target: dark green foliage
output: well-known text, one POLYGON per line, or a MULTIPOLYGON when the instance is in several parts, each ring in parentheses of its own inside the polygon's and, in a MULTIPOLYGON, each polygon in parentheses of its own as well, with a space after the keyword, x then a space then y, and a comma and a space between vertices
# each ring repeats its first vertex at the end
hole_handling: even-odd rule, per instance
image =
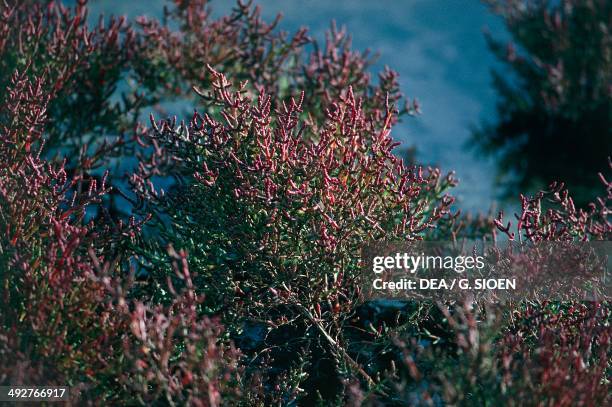
POLYGON ((498 119, 494 122, 488 122, 474 132, 473 140, 478 150, 495 157, 499 165, 499 181, 504 187, 507 194, 514 195, 519 191, 534 191, 558 179, 563 180, 572 192, 577 204, 583 205, 591 201, 599 187, 599 181, 591 175, 605 168, 612 149, 612 4, 607 0, 513 1, 489 1, 494 11, 502 16, 512 37, 512 43, 507 46, 488 36, 490 47, 506 67, 494 72, 493 84, 499 96, 498 119))

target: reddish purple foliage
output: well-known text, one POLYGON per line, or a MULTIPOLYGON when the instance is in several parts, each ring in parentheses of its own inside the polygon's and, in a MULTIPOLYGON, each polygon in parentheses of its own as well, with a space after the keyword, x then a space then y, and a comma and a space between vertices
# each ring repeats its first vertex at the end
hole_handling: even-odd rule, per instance
POLYGON ((75 404, 152 404, 168 402, 191 405, 311 403, 320 395, 342 403, 380 400, 431 401, 437 397, 450 403, 499 400, 529 401, 530 395, 562 405, 577 400, 585 405, 608 402, 610 337, 609 304, 514 303, 510 313, 483 312, 475 306, 435 310, 430 304, 415 304, 409 320, 364 315, 360 292, 359 248, 364 241, 387 239, 457 239, 494 225, 511 238, 534 241, 600 240, 610 238, 609 205, 611 186, 604 178, 608 195, 586 209, 577 209, 560 183, 532 198, 523 197, 515 235, 500 217, 472 222, 451 214, 452 199, 445 191, 456 182, 436 169, 407 165, 395 156, 391 131, 401 114, 418 111, 418 103, 403 104, 396 73, 386 69, 374 84, 368 71, 373 59, 351 49, 348 35, 334 26, 322 47, 309 39, 303 30, 289 37, 261 19, 258 9, 239 3, 231 15, 213 21, 204 1, 178 1, 167 11, 167 23, 141 18, 132 26, 118 18, 87 28, 84 2, 69 10, 57 3, 10 2, 0 5, 0 84, 3 90, 0 106, 0 383, 73 384, 75 404), (140 111, 175 98, 194 99, 199 111, 186 123, 152 118, 150 129, 136 122, 140 111), (410 353, 408 343, 419 349, 415 338, 432 338, 432 325, 448 346, 432 358, 425 352, 410 353), (126 159, 138 155, 138 168, 124 179, 114 166, 115 158, 126 159), (110 102, 117 87, 133 79, 137 89, 124 92, 121 103, 110 102), (110 200, 120 196, 131 202, 123 215, 110 200), (436 377, 427 374, 420 362, 445 369, 436 377), (249 339, 248 326, 263 331, 263 339, 249 339), (120 190, 121 181, 128 181, 136 198, 120 190), (235 339, 244 351, 237 350, 229 339, 235 339))

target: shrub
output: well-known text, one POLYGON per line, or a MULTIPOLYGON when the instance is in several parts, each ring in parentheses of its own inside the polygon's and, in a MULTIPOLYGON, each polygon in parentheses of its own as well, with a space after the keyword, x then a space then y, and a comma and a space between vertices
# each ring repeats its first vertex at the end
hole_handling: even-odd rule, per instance
MULTIPOLYGON (((2 50, 10 57, 14 51, 25 51, 17 58, 17 68, 5 83, 0 108, 0 249, 1 312, 0 317, 0 383, 5 384, 71 385, 74 401, 99 404, 104 401, 147 400, 199 400, 199 404, 218 405, 220 394, 230 396, 223 383, 232 381, 226 375, 234 369, 236 354, 214 349, 225 344, 217 339, 222 329, 216 322, 190 318, 188 310, 194 307, 194 292, 178 293, 167 308, 134 301, 128 246, 140 232, 140 223, 133 218, 127 223, 109 216, 92 217, 91 212, 99 208, 111 190, 107 172, 97 177, 86 172, 108 158, 108 144, 103 143, 89 155, 85 153, 89 167, 81 160, 74 162, 71 171, 66 160, 45 159, 45 146, 55 133, 69 148, 70 135, 64 137, 54 106, 60 106, 76 95, 67 85, 75 72, 61 72, 79 66, 79 41, 93 41, 87 32, 80 30, 78 21, 85 13, 79 8, 78 16, 72 16, 65 10, 52 5, 45 10, 36 5, 28 9, 3 5, 3 32, 15 27, 15 15, 23 17, 22 34, 9 37, 22 41, 16 44, 4 40, 2 50), (144 368, 136 357, 147 349, 136 345, 151 338, 166 339, 168 344, 152 343, 153 354, 172 352, 171 372, 166 364, 144 368), (48 33, 59 55, 35 53, 28 41, 44 45, 48 33), (150 319, 159 323, 147 328, 146 335, 130 331, 130 325, 150 319), (133 388, 133 382, 141 374, 160 389, 156 394, 148 387, 133 388), (175 380, 178 374, 189 374, 190 379, 175 380), (68 37, 76 32, 78 37, 71 42, 68 37), (163 323, 169 320, 170 329, 163 323)), ((188 282, 188 269, 182 268, 180 274, 188 282)))
POLYGON ((394 341, 397 351, 397 370, 390 370, 387 386, 392 397, 367 396, 357 385, 347 399, 350 405, 376 405, 377 401, 395 400, 397 404, 406 403, 413 405, 545 405, 576 406, 606 405, 610 403, 609 372, 610 344, 610 308, 608 303, 566 304, 544 302, 535 304, 514 304, 510 307, 467 303, 441 307, 448 333, 438 345, 418 337, 397 336, 394 341))
MULTIPOLYGON (((54 2, 6 2, 2 4, 0 26, 2 32, 0 72, 7 96, 2 101, 2 206, 3 210, 2 273, 5 312, 2 321, 3 383, 28 379, 49 383, 83 383, 76 396, 89 402, 130 400, 149 403, 162 399, 192 403, 219 404, 219 395, 237 395, 235 387, 229 388, 228 372, 236 374, 235 353, 222 337, 222 327, 204 317, 219 306, 211 301, 189 306, 178 292, 184 290, 196 296, 183 277, 187 269, 174 270, 165 247, 156 253, 165 258, 157 262, 159 275, 172 274, 169 287, 165 279, 155 282, 155 293, 165 292, 162 299, 149 294, 148 285, 129 277, 143 278, 141 271, 134 270, 133 250, 141 251, 141 222, 129 217, 131 209, 123 200, 133 201, 124 191, 117 163, 140 148, 129 136, 143 108, 160 108, 167 101, 189 98, 194 84, 203 89, 211 85, 195 66, 202 60, 235 73, 240 79, 251 79, 251 93, 268 91, 277 101, 305 86, 311 115, 300 120, 320 122, 324 108, 349 86, 380 122, 384 114, 386 130, 397 120, 389 105, 400 100, 395 72, 384 71, 379 86, 372 86, 366 70, 372 60, 351 49, 347 34, 334 28, 323 51, 316 46, 306 62, 303 46, 311 42, 302 30, 289 40, 259 19, 258 10, 239 4, 231 16, 213 22, 204 10, 205 2, 176 2, 164 24, 140 18, 134 27, 122 19, 101 20, 93 29, 88 28, 86 4, 80 0, 73 9, 54 2), (129 330, 136 322, 146 330, 129 330), (167 51, 173 47, 181 50, 178 56, 167 51), (172 363, 159 363, 171 353, 172 363), (204 348, 211 350, 207 358, 201 358, 204 348)), ((246 397, 253 401, 262 396, 253 391, 246 397)))
MULTIPOLYGON (((438 304, 439 312, 430 312, 419 322, 389 329, 385 351, 390 357, 382 384, 387 394, 367 392, 357 383, 347 389, 346 400, 349 405, 372 405, 388 401, 418 405, 442 404, 459 405, 471 404, 486 405, 606 405, 610 403, 609 361, 611 356, 611 311, 609 301, 595 302, 525 300, 496 305, 467 301, 450 304, 438 304)), ((606 240, 610 237, 609 205, 612 194, 611 183, 600 176, 607 193, 585 210, 575 208, 571 197, 562 184, 556 183, 532 197, 521 196, 522 207, 513 232, 511 223, 505 224, 501 213, 494 221, 498 230, 509 238, 525 242, 606 240)), ((560 275, 575 272, 572 264, 566 264, 555 271, 560 275)), ((536 269, 533 259, 524 259, 524 267, 536 269)))
POLYGON ((362 241, 384 239, 420 239, 448 215, 452 199, 441 194, 453 181, 451 177, 443 178, 438 170, 407 167, 390 152, 395 145, 389 135, 394 112, 389 104, 385 113, 365 111, 349 87, 325 112, 325 119, 315 122, 311 115, 308 124, 301 121, 305 95, 283 102, 275 101, 276 111, 272 111, 273 98, 262 91, 252 99, 244 84, 234 89, 225 76, 211 68, 212 90, 201 95, 210 105, 207 114, 196 113, 188 124, 154 120, 148 136, 155 149, 131 180, 146 209, 157 213, 155 225, 159 243, 142 252, 142 264, 153 281, 165 280, 170 273, 163 266, 162 248, 169 243, 188 251, 190 267, 198 273, 195 283, 211 302, 209 312, 221 314, 234 335, 240 335, 245 324, 262 324, 269 340, 266 345, 276 348, 276 356, 291 359, 294 352, 312 347, 313 342, 334 356, 337 369, 360 374, 368 380, 372 380, 344 349, 351 347, 343 333, 359 299, 359 257, 362 241), (160 173, 171 173, 179 181, 168 191, 163 193, 151 188, 150 179, 160 173), (293 338, 287 345, 281 338, 290 333, 293 338))
POLYGON ((612 91, 610 87, 612 66, 610 22, 612 7, 608 1, 575 1, 571 0, 531 2, 530 1, 489 1, 493 10, 503 18, 514 42, 507 46, 488 36, 490 48, 504 65, 505 69, 494 72, 493 84, 499 96, 498 107, 498 118, 495 123, 486 123, 473 133, 473 139, 478 150, 495 157, 499 165, 500 183, 505 184, 508 195, 514 195, 518 191, 533 192, 561 178, 573 193, 576 205, 582 206, 591 201, 597 192, 598 182, 592 176, 604 166, 612 148, 612 91))

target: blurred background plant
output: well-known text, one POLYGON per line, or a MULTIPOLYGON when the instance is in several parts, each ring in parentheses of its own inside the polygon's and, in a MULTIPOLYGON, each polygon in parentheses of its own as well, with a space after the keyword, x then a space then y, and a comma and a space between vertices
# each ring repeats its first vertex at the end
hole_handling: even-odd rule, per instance
POLYGON ((553 1, 492 0, 487 2, 493 11, 503 18, 513 40, 507 44, 488 35, 489 46, 506 68, 494 71, 493 84, 498 94, 497 119, 486 122, 472 134, 478 152, 495 157, 499 170, 498 182, 505 188, 506 195, 516 195, 517 191, 533 192, 555 180, 563 180, 571 191, 576 204, 584 205, 593 200, 600 183, 593 175, 605 167, 612 148, 612 4, 606 0, 578 1, 571 0, 553 1))

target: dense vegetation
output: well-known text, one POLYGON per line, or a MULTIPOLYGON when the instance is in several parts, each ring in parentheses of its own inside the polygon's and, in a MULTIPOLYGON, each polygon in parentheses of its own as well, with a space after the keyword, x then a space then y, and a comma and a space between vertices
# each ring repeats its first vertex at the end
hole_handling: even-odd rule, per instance
POLYGON ((372 81, 368 56, 351 49, 347 34, 332 27, 324 44, 317 44, 302 30, 290 36, 260 18, 258 9, 239 3, 230 16, 212 20, 204 0, 176 1, 169 5, 164 21, 107 19, 89 28, 84 1, 71 9, 54 2, 6 1, 0 8, 0 307, 0 384, 71 385, 74 404, 244 405, 487 404, 605 405, 610 402, 610 304, 525 302, 504 305, 405 303, 390 308, 364 300, 358 281, 360 244, 375 240, 449 240, 464 236, 494 238, 499 233, 526 240, 609 240, 609 206, 612 184, 593 173, 602 185, 602 197, 578 209, 561 183, 531 197, 522 195, 516 228, 499 218, 474 220, 453 212, 451 191, 456 180, 437 169, 408 165, 394 155, 392 127, 415 110, 399 91, 396 73, 387 69, 372 81), (178 118, 166 114, 177 106, 190 106, 191 113, 178 118))

